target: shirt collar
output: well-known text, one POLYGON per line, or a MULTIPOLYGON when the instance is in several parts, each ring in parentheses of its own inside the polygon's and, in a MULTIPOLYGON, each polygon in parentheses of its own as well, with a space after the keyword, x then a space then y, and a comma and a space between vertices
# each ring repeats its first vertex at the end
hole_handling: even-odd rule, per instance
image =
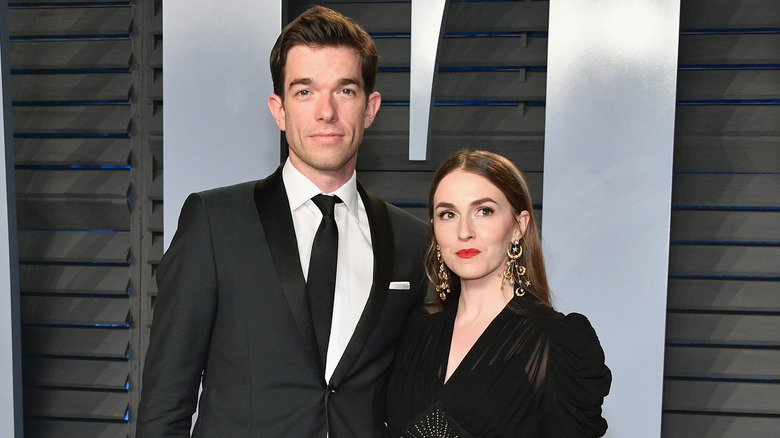
MULTIPOLYGON (((282 173, 282 177, 287 194, 291 210, 295 211, 301 207, 315 195, 323 193, 316 185, 307 178, 291 164, 288 158, 283 167, 282 173)), ((351 178, 343 185, 333 192, 324 194, 338 196, 343 202, 353 216, 358 219, 358 197, 356 177, 356 173, 354 170, 351 178)))

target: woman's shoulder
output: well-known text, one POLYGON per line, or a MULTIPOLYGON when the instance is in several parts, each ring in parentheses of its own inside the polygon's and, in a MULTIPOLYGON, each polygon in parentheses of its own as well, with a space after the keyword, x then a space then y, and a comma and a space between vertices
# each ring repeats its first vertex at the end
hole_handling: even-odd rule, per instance
POLYGON ((544 321, 545 330, 549 335, 552 360, 557 361, 560 365, 581 371, 584 367, 591 367, 593 371, 608 376, 609 372, 605 365, 605 355, 596 331, 587 317, 579 313, 564 314, 550 308, 540 320, 544 321))
POLYGON ((578 313, 564 314, 533 296, 514 299, 511 303, 514 307, 516 313, 530 320, 539 329, 547 333, 552 342, 568 345, 575 347, 585 341, 587 345, 596 344, 600 345, 595 331, 587 317, 578 313))
POLYGON ((548 388, 547 405, 553 413, 552 424, 547 425, 556 431, 549 436, 562 436, 566 430, 576 430, 587 432, 583 436, 601 437, 607 429, 607 421, 602 417, 601 406, 611 386, 611 372, 605 363, 605 355, 595 330, 590 322, 583 314, 571 313, 560 318, 552 333, 550 341, 548 372, 548 388))

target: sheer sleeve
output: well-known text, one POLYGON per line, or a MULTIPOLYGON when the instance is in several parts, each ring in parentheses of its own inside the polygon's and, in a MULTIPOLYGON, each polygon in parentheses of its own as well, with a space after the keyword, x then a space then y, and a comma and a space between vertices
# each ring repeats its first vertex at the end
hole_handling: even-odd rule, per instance
POLYGON ((585 316, 578 314, 570 314, 562 319, 557 329, 553 332, 550 347, 547 380, 544 391, 543 400, 542 436, 546 438, 591 437, 601 437, 606 433, 607 423, 602 416, 601 408, 604 397, 608 394, 611 382, 611 373, 605 364, 604 353, 594 330, 585 316))

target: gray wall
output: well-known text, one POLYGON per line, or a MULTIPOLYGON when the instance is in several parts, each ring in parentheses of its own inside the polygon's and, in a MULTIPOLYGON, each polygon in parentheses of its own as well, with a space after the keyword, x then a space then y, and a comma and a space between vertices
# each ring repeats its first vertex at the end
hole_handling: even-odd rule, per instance
POLYGON ((163 15, 165 34, 163 61, 165 68, 164 99, 165 103, 164 192, 165 247, 173 237, 181 206, 188 193, 264 177, 276 168, 279 162, 279 130, 269 112, 266 102, 272 87, 267 58, 281 28, 281 2, 272 0, 246 0, 223 2, 204 0, 166 0, 163 15))

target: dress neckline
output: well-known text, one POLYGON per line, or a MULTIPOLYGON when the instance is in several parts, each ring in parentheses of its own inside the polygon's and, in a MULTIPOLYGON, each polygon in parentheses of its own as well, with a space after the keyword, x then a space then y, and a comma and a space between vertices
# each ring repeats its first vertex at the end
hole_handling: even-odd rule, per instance
POLYGON ((445 316, 444 336, 446 340, 443 344, 443 350, 441 356, 441 363, 440 368, 442 371, 439 381, 440 387, 443 390, 447 388, 455 377, 462 373, 461 369, 467 361, 473 362, 474 350, 486 342, 487 334, 495 330, 499 320, 503 320, 505 315, 512 311, 509 304, 522 300, 524 296, 522 296, 514 296, 491 321, 486 327, 466 353, 449 378, 447 378, 449 359, 454 331, 454 324, 458 306, 460 300, 456 300, 451 306, 444 310, 445 316))

